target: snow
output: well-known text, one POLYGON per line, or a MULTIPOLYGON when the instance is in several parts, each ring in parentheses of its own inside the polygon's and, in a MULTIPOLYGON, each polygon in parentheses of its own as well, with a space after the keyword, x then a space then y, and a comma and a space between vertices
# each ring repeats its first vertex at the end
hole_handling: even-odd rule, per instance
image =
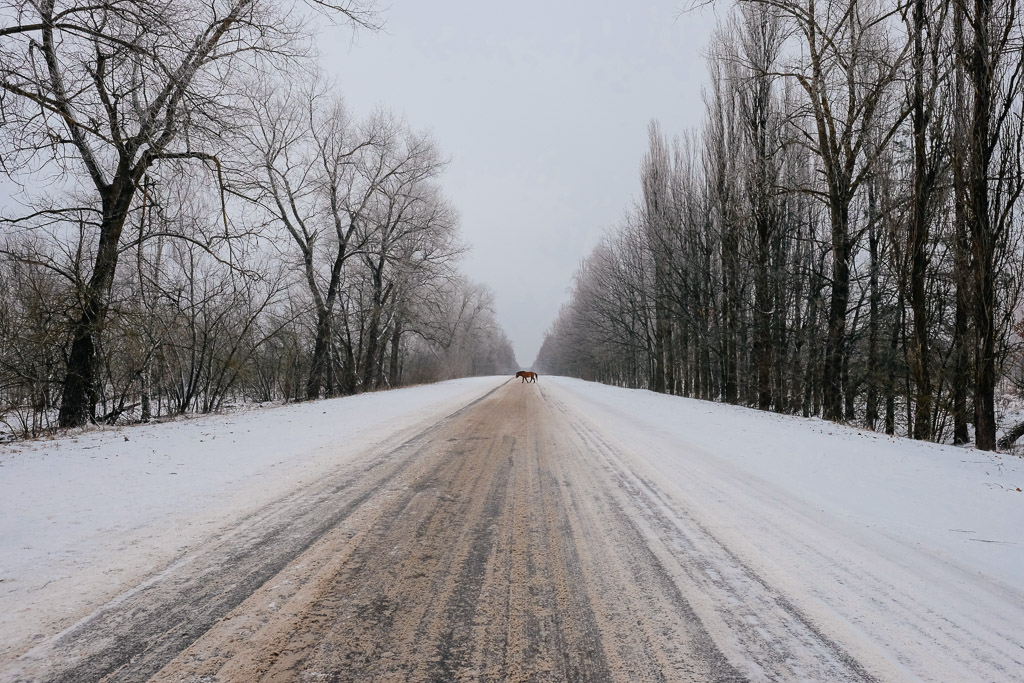
POLYGON ((437 421, 508 380, 504 376, 467 379, 357 396, 125 428, 95 430, 53 440, 0 444, 0 615, 0 662, 46 633, 71 625, 74 616, 96 606, 134 579, 162 567, 196 543, 279 496, 348 461, 400 430, 437 421))
POLYGON ((914 441, 815 419, 781 415, 734 406, 559 378, 553 380, 589 407, 585 413, 607 429, 610 424, 634 432, 641 426, 646 438, 661 437, 664 447, 648 453, 668 480, 679 480, 682 474, 672 468, 693 460, 694 449, 719 466, 729 465, 773 485, 792 496, 859 527, 906 539, 924 551, 1018 588, 1024 588, 1024 492, 1024 459, 1016 456, 914 441), (688 458, 678 457, 684 447, 688 458))
MULTIPOLYGON (((545 386, 553 398, 598 426, 602 438, 615 445, 636 475, 654 483, 667 495, 671 508, 702 526, 734 556, 775 588, 883 680, 986 681, 1020 680, 1024 657, 1024 465, 1021 457, 907 440, 827 422, 562 378, 549 378, 545 386)), ((716 638, 727 643, 731 634, 719 632, 716 638)))
MULTIPOLYGON (((629 469, 664 492, 673 514, 690 516, 736 558, 805 613, 882 679, 977 680, 971 663, 985 661, 992 681, 1020 677, 1024 628, 1024 492, 1024 458, 918 442, 831 423, 548 376, 537 385, 546 396, 591 425, 599 438, 614 445, 629 469)), ((88 431, 54 440, 0 445, 0 637, 0 662, 6 661, 60 630, 260 507, 395 438, 396 431, 423 429, 508 380, 491 377, 224 415, 127 428, 88 431)))

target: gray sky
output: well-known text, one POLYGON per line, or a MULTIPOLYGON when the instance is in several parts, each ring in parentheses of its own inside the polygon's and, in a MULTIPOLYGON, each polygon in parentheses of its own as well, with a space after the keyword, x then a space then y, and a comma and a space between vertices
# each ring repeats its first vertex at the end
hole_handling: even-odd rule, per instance
POLYGON ((462 267, 469 277, 490 285, 496 293, 499 320, 512 339, 519 362, 526 367, 534 360, 546 330, 566 297, 573 271, 604 231, 617 222, 638 191, 637 169, 646 147, 646 126, 655 117, 670 136, 697 126, 702 118, 701 87, 706 77, 704 54, 715 22, 711 11, 678 15, 679 0, 655 0, 627 3, 604 0, 531 0, 503 4, 476 0, 390 0, 383 33, 360 33, 353 42, 350 30, 326 29, 320 40, 326 68, 337 77, 352 111, 363 116, 379 105, 405 116, 411 127, 430 129, 452 163, 441 182, 461 214, 463 236, 473 246, 462 267))

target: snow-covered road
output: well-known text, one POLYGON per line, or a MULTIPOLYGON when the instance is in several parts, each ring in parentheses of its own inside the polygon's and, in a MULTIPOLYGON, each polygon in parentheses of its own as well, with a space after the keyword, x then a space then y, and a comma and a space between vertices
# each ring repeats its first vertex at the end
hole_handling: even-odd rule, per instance
POLYGON ((115 680, 513 679, 1022 681, 1024 647, 1024 468, 1019 458, 905 441, 825 423, 545 376, 536 386, 485 378, 297 406, 86 435, 43 444, 0 447, 0 680, 92 680, 111 672, 115 680))

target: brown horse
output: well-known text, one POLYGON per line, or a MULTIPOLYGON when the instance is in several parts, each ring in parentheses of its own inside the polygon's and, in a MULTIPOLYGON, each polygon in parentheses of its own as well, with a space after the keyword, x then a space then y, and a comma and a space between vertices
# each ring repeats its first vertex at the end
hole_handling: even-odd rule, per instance
POLYGON ((518 371, 515 376, 517 378, 523 378, 521 383, 528 382, 536 382, 539 375, 537 373, 530 371, 518 371))

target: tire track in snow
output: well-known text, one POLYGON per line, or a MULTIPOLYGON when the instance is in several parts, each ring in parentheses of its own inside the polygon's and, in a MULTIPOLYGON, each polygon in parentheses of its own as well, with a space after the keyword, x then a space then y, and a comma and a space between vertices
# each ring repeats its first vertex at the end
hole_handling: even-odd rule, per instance
POLYGON ((58 683, 74 683, 106 679, 129 681, 147 680, 266 582, 372 498, 413 464, 441 426, 500 389, 500 385, 449 415, 442 422, 414 435, 398 436, 399 445, 388 447, 353 472, 342 472, 310 490, 295 491, 275 503, 240 520, 238 526, 209 545, 187 555, 40 646, 35 647, 20 658, 1 680, 14 682, 46 680, 58 683))
POLYGON ((329 544, 311 550, 298 562, 315 565, 317 555, 344 557, 288 600, 267 586, 157 675, 156 681, 433 680, 486 680, 587 681, 591 680, 742 681, 638 535, 609 508, 608 482, 592 464, 588 446, 542 398, 536 386, 511 386, 463 414, 435 435, 433 446, 418 456, 424 464, 395 483, 402 491, 381 504, 384 510, 367 525, 358 541, 342 550, 329 544), (276 613, 260 609, 272 601, 280 606, 276 613), (239 636, 239 621, 254 629, 239 636))
POLYGON ((630 451, 603 435, 599 426, 539 385, 506 384, 434 426, 312 490, 297 492, 252 516, 221 542, 191 555, 70 630, 48 648, 39 648, 24 680, 214 681, 389 680, 687 681, 800 680, 871 681, 871 673, 835 637, 705 525, 640 469, 630 451))
POLYGON ((565 415, 580 439, 590 445, 590 452, 599 458, 617 493, 613 505, 623 524, 632 528, 638 539, 637 547, 646 547, 673 578, 675 589, 694 598, 701 608, 700 615, 720 645, 732 644, 728 651, 740 670, 752 679, 787 680, 874 681, 874 676, 837 642, 825 633, 784 595, 729 550, 703 525, 667 499, 654 483, 630 469, 628 456, 605 438, 593 423, 585 423, 561 401, 547 393, 545 398, 565 415))
MULTIPOLYGON (((637 425, 613 408, 575 399, 559 385, 552 391, 564 410, 593 425, 583 430, 595 440, 595 453, 604 453, 609 471, 619 475, 625 508, 640 500, 646 519, 639 527, 671 568, 683 585, 706 586, 690 594, 703 620, 732 661, 744 661, 755 679, 769 675, 752 666, 761 660, 781 657, 784 663, 766 666, 768 671, 786 669, 785 659, 795 663, 802 649, 773 643, 772 632, 736 628, 737 614, 757 605, 757 595, 778 607, 840 647, 861 669, 880 679, 1017 681, 1024 662, 1020 639, 1020 592, 997 582, 980 582, 977 572, 950 563, 948 558, 921 551, 910 541, 827 514, 723 458, 660 432, 656 425, 637 425), (729 590, 719 587, 744 577, 762 585, 752 587, 750 600, 730 606, 729 590), (732 557, 700 567, 703 558, 715 558, 716 547, 732 557), (731 561, 743 568, 738 577, 727 571, 731 561)), ((759 608, 745 617, 756 626, 772 614, 759 608)))

